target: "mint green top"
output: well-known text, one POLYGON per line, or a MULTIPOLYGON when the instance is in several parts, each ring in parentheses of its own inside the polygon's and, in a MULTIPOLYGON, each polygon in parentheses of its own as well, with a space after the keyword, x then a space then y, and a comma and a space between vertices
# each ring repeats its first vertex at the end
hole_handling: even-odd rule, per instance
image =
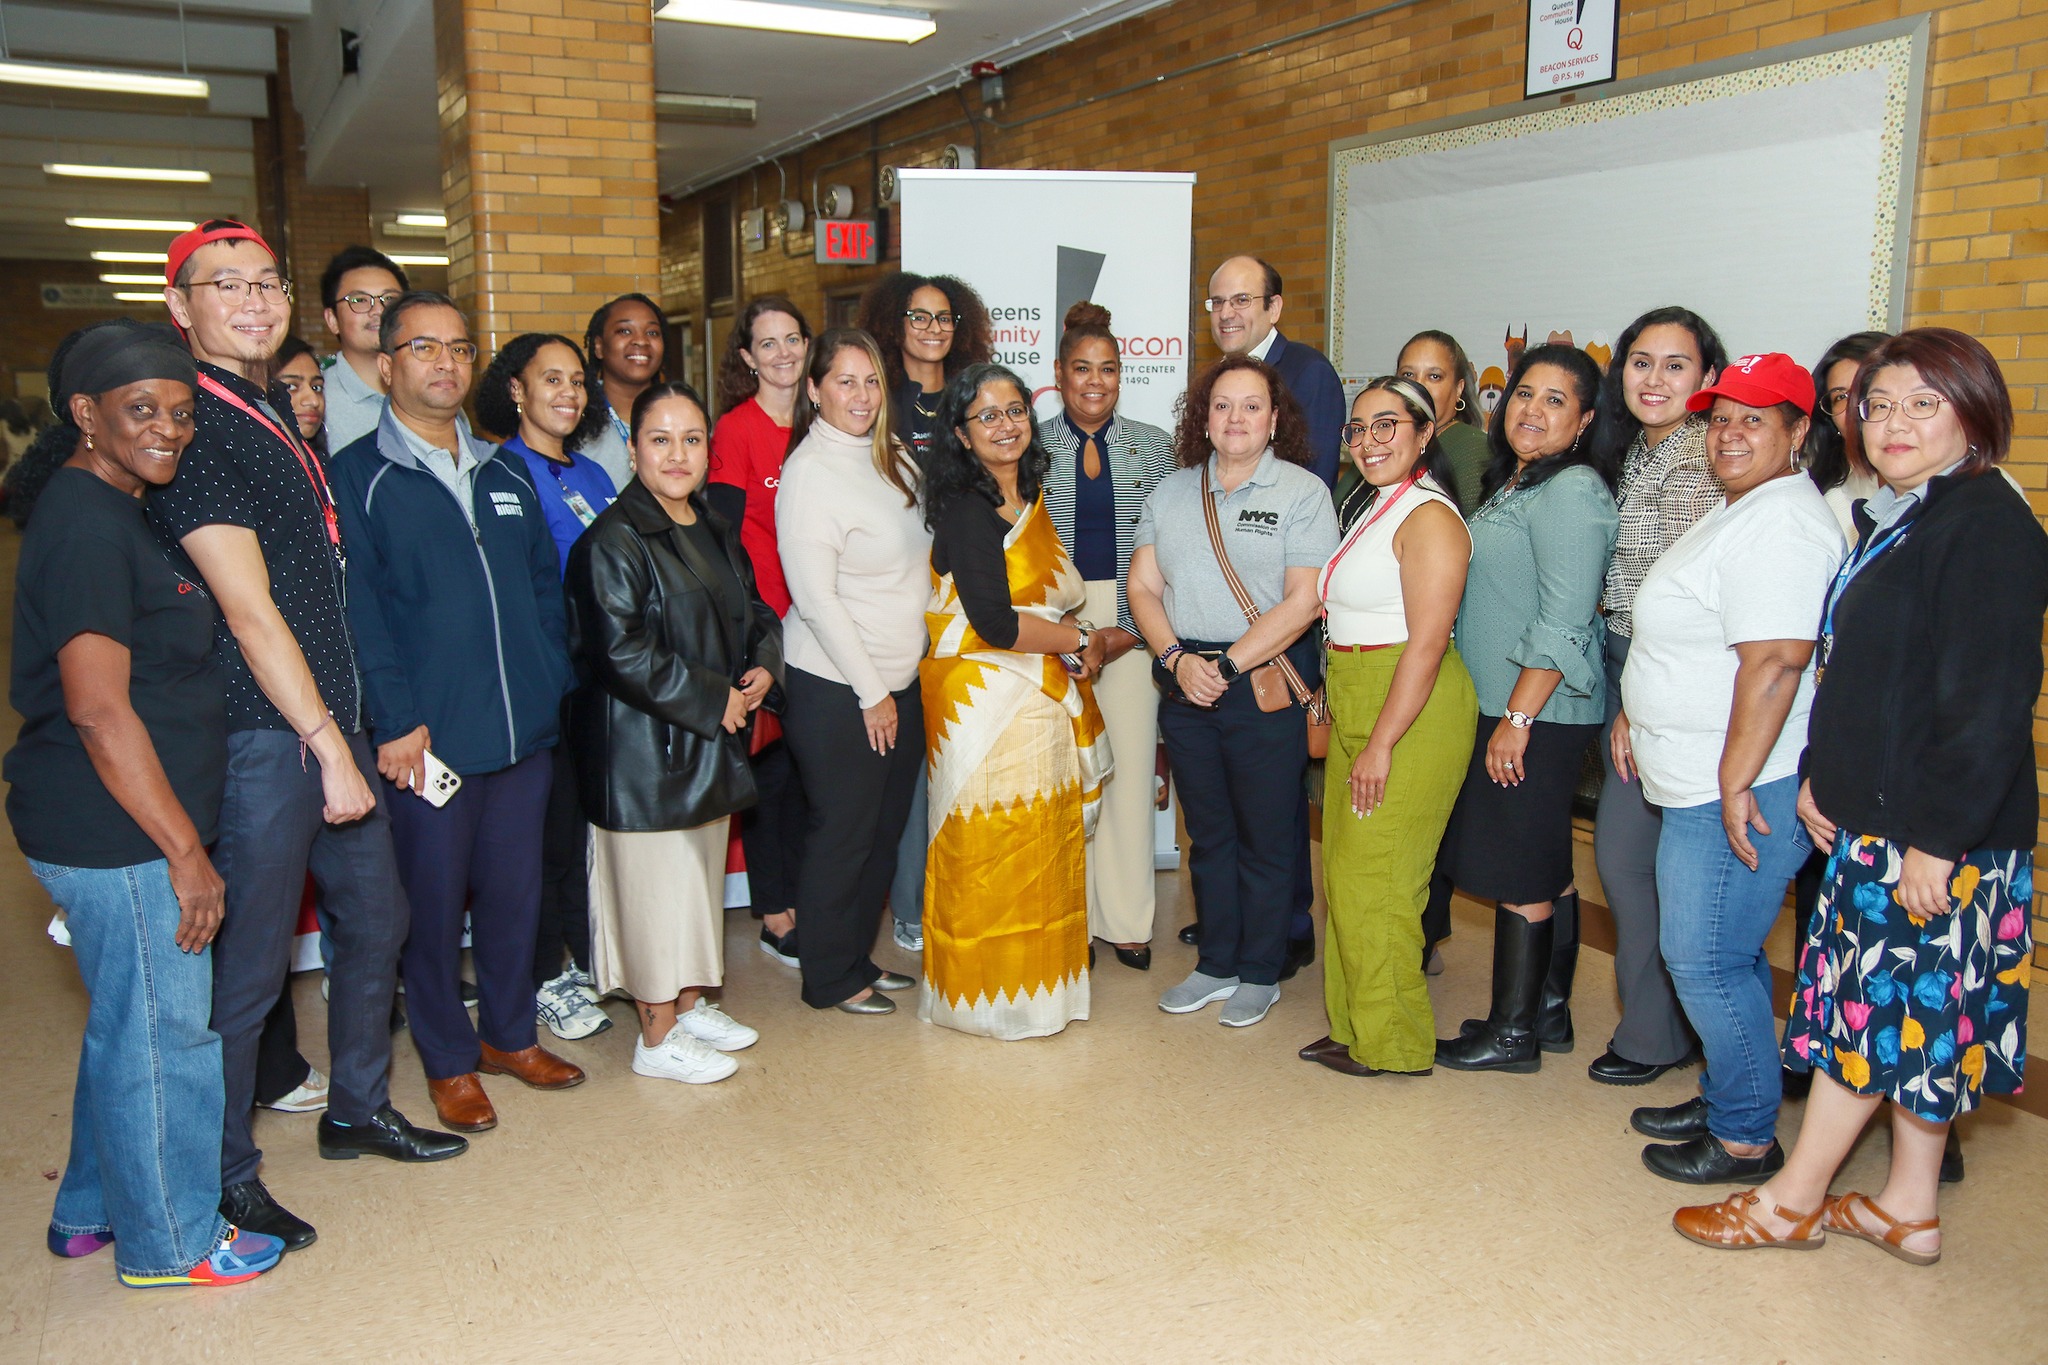
POLYGON ((1503 716, 1522 667, 1558 670, 1564 677, 1536 718, 1558 724, 1596 724, 1605 720, 1604 628, 1597 609, 1617 535, 1618 513, 1612 494, 1596 472, 1583 465, 1566 468, 1534 488, 1504 490, 1485 503, 1471 518, 1472 558, 1457 624, 1457 645, 1471 675, 1483 715, 1503 716))

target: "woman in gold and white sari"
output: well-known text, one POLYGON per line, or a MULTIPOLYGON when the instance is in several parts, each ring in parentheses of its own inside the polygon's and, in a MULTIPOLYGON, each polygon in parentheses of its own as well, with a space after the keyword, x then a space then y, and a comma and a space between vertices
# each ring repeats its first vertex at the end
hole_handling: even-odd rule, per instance
POLYGON ((1105 644, 1078 617, 1086 587, 1055 532, 1040 495, 1049 457, 1040 444, 1024 384, 1003 366, 977 363, 950 379, 943 393, 923 489, 927 522, 933 532, 930 652, 920 667, 929 759, 930 843, 925 886, 925 955, 921 1018, 947 1027, 1007 1040, 1049 1035, 1089 1015, 1085 848, 1112 760, 1089 681, 1101 667, 1105 644))

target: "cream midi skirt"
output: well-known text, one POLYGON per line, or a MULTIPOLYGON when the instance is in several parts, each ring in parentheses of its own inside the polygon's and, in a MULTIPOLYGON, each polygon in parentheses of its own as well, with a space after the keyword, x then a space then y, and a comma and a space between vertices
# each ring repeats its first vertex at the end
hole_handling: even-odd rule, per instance
POLYGON ((615 832, 592 828, 590 897, 592 970, 600 992, 622 989, 641 1002, 673 1001, 684 989, 722 985, 723 896, 729 816, 694 829, 652 832, 615 832))

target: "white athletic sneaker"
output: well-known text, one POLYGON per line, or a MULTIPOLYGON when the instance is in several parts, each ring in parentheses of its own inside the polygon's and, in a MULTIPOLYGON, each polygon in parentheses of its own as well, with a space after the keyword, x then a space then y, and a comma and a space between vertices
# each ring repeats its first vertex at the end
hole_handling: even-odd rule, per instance
POLYGON ((918 922, 907 922, 896 919, 893 923, 892 938, 899 948, 912 953, 922 953, 924 945, 922 923, 918 922))
POLYGON ((594 1005, 600 1003, 602 997, 596 986, 594 978, 589 972, 581 968, 574 966, 573 961, 563 975, 568 980, 594 1005))
POLYGON ((759 1031, 734 1020, 717 1006, 700 997, 693 1009, 679 1017, 678 1026, 695 1039, 721 1052, 735 1052, 751 1046, 759 1040, 759 1031))
POLYGON ((284 1113, 308 1113, 327 1109, 329 1100, 329 1079, 315 1068, 309 1068, 309 1074, 301 1084, 276 1101, 268 1103, 258 1101, 258 1106, 284 1113))
POLYGON ((700 1084, 721 1081, 737 1071, 737 1062, 686 1033, 679 1024, 656 1047, 648 1048, 642 1039, 636 1038, 632 1066, 634 1073, 652 1078, 674 1080, 689 1084, 700 1084))
POLYGON ((572 1041, 587 1038, 610 1028, 612 1021, 574 982, 570 973, 565 973, 543 984, 536 993, 537 1018, 558 1038, 572 1041))

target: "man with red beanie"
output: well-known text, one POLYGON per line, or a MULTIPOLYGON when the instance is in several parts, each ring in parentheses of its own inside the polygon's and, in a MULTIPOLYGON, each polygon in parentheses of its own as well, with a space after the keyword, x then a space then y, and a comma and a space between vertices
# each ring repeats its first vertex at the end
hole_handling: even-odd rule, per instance
POLYGON ((287 334, 290 286, 264 238, 240 222, 215 218, 173 240, 167 256, 165 302, 199 364, 196 434, 172 482, 151 494, 146 507, 153 524, 181 546, 221 609, 215 644, 228 691, 228 778, 214 860, 228 886, 226 916, 214 946, 213 1028, 222 1038, 226 1099, 222 1153, 223 1215, 239 1226, 281 1237, 290 1251, 314 1241, 315 1229, 279 1205, 263 1186, 250 1124, 259 1034, 285 984, 303 884, 310 869, 332 921, 328 1034, 332 1067, 329 1109, 319 1123, 319 1150, 330 1160, 373 1154, 403 1161, 439 1160, 466 1151, 466 1139, 413 1126, 388 1103, 389 1017, 409 915, 395 863, 387 812, 364 775, 375 763, 363 725, 358 668, 344 606, 345 547, 321 462, 298 436, 287 402, 267 391, 270 360, 287 334))

